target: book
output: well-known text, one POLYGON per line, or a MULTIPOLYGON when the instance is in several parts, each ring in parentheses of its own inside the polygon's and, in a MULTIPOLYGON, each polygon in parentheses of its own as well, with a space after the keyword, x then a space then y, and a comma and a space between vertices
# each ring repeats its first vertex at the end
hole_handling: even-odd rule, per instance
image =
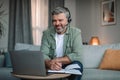
POLYGON ((78 70, 76 70, 81 67, 77 64, 71 64, 67 66, 66 65, 65 69, 57 70, 48 70, 48 72, 57 73, 65 73, 78 75, 82 75, 82 73, 78 70), (77 69, 75 69, 76 67, 77 69))

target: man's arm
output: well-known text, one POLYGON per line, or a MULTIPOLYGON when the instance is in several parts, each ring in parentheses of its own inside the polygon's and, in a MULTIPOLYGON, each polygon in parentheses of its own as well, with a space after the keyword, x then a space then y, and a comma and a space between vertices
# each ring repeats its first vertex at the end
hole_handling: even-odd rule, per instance
POLYGON ((77 61, 75 60, 80 61, 82 52, 82 47, 83 49, 82 44, 82 42, 81 31, 77 29, 72 32, 73 36, 69 38, 72 39, 72 47, 69 46, 69 47, 71 50, 71 52, 69 54, 67 50, 66 55, 67 56, 68 56, 71 61, 77 61))
POLYGON ((53 59, 54 60, 63 64, 67 64, 71 63, 71 59, 70 61, 69 57, 65 56, 63 57, 61 57, 53 59))
POLYGON ((71 63, 70 59, 66 56, 64 57, 62 57, 56 58, 52 60, 45 60, 45 64, 48 69, 54 70, 58 70, 62 69, 62 65, 64 64, 68 64, 71 63))

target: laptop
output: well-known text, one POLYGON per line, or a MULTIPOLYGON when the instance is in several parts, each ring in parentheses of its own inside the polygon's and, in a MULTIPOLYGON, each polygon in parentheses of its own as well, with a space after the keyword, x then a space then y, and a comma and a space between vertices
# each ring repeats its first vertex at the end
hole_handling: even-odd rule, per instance
POLYGON ((10 53, 11 61, 13 68, 13 72, 12 73, 20 75, 25 75, 40 76, 46 76, 47 72, 46 74, 46 70, 44 61, 43 54, 39 51, 11 51, 10 53))

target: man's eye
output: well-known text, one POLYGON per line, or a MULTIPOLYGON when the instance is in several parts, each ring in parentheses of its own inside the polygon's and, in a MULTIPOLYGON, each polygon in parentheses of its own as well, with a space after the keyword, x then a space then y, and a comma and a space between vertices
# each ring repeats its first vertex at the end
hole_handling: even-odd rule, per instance
POLYGON ((61 22, 64 20, 59 20, 61 22))
POLYGON ((61 22, 63 20, 58 20, 61 22))
POLYGON ((56 20, 52 20, 52 22, 56 22, 56 20))

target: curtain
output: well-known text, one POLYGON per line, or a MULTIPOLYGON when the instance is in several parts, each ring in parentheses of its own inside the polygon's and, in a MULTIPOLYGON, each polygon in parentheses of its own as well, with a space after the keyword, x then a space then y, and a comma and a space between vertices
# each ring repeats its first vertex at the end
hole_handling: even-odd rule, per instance
POLYGON ((33 41, 35 45, 41 45, 41 40, 43 31, 47 29, 48 25, 48 1, 50 0, 31 0, 31 4, 32 14, 32 25, 33 37, 33 41))
POLYGON ((64 0, 49 0, 49 26, 52 26, 52 17, 51 12, 52 12, 54 8, 59 7, 64 7, 64 0))
POLYGON ((32 44, 33 42, 32 37, 31 18, 31 1, 29 0, 10 0, 9 3, 10 1, 9 14, 9 31, 8 46, 8 50, 14 50, 14 47, 16 43, 27 43, 32 44))

